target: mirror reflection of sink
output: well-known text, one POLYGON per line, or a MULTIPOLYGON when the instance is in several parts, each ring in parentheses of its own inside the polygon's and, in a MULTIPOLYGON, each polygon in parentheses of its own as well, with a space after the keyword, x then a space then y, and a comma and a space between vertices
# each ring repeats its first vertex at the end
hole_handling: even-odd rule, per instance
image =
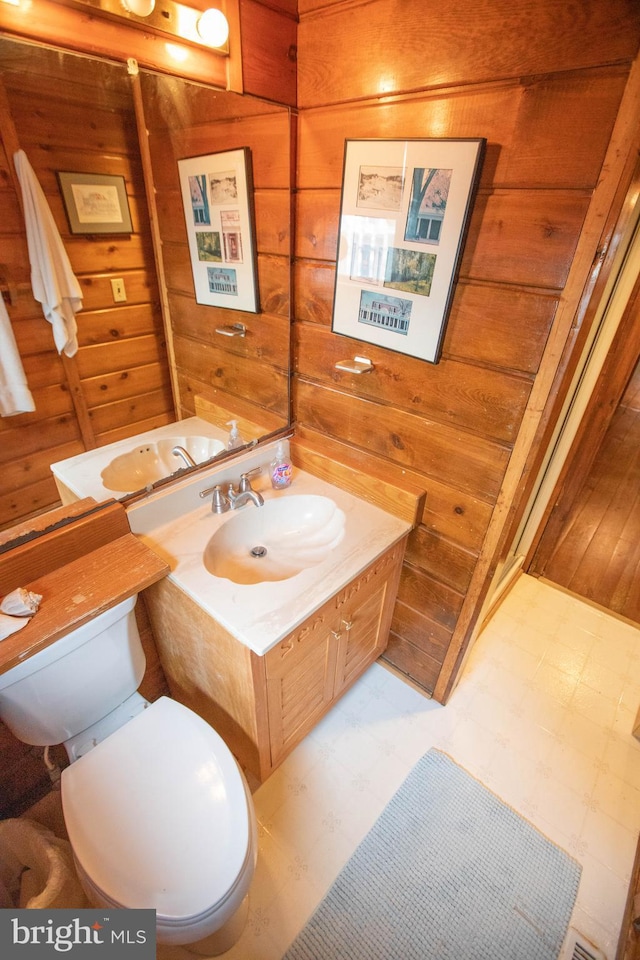
POLYGON ((224 450, 224 444, 219 440, 204 436, 177 436, 150 443, 144 443, 121 455, 114 458, 101 472, 101 479, 104 487, 115 492, 132 492, 171 475, 185 466, 185 459, 171 452, 175 446, 182 446, 196 463, 202 463, 224 450))
POLYGON ((329 497, 306 494, 289 496, 266 501, 262 507, 247 505, 236 515, 228 519, 208 541, 204 554, 204 565, 211 575, 245 585, 287 579, 325 560, 345 536, 345 514, 329 497))

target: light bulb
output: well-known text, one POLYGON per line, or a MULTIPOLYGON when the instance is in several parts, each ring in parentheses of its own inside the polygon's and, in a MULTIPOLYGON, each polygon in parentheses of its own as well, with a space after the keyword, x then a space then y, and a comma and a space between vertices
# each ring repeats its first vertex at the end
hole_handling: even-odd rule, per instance
POLYGON ((203 13, 199 18, 197 24, 197 31, 202 40, 209 45, 215 47, 222 47, 226 42, 229 35, 229 27, 228 22, 224 14, 218 9, 210 8, 203 13))
POLYGON ((129 12, 139 17, 144 18, 149 16, 153 11, 155 7, 155 0, 121 0, 123 7, 129 12))

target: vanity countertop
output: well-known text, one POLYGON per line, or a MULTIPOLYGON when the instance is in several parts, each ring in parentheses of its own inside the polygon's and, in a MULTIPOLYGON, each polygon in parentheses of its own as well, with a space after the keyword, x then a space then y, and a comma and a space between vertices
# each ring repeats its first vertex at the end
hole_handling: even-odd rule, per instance
MULTIPOLYGON (((226 444, 227 434, 209 422, 199 417, 191 417, 184 420, 173 422, 146 432, 114 442, 52 464, 51 469, 55 477, 72 496, 79 498, 92 497, 99 501, 106 499, 121 499, 129 494, 125 492, 111 489, 102 480, 102 471, 114 460, 146 444, 153 444, 171 439, 178 443, 184 443, 186 438, 203 436, 226 444)), ((175 469, 179 470, 185 465, 176 459, 175 469)))
MULTIPOLYGON (((304 494, 314 494, 331 498, 345 514, 345 535, 326 560, 288 579, 245 585, 211 575, 204 566, 203 555, 208 541, 222 525, 239 514, 234 510, 218 516, 212 513, 210 501, 202 502, 195 490, 190 494, 194 509, 179 516, 174 515, 164 523, 158 522, 162 512, 156 509, 148 522, 131 523, 139 537, 167 562, 171 569, 169 578, 235 637, 258 655, 263 655, 389 548, 404 538, 413 527, 410 523, 302 470, 294 469, 293 484, 285 490, 275 491, 264 481, 254 484, 266 501, 304 494)), ((248 503, 241 511, 254 511, 257 519, 260 508, 248 503)), ((210 477, 209 485, 216 481, 210 477)))

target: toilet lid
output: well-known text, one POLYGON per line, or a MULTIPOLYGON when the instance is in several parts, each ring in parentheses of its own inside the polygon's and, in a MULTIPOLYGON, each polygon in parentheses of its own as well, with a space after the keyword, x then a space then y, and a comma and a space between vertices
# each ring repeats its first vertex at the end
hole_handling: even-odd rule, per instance
POLYGON ((243 778, 232 755, 218 734, 201 718, 177 702, 163 696, 63 771, 61 785, 64 814, 71 845, 82 869, 109 899, 129 908, 155 907, 158 916, 177 919, 198 916, 225 898, 235 884, 249 854, 250 828, 248 804, 243 778))

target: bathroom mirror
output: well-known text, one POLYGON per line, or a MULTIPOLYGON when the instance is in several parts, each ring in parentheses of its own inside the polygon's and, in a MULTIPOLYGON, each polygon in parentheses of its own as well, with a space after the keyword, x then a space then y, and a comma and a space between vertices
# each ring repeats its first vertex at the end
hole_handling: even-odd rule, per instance
MULTIPOLYGON (((198 415, 228 434, 227 420, 237 419, 244 428, 243 440, 253 442, 289 426, 291 151, 290 108, 143 69, 134 78, 125 64, 88 57, 0 35, 0 78, 15 140, 3 132, 5 156, 17 145, 25 150, 48 198, 85 295, 84 310, 77 314, 81 346, 75 358, 56 357, 50 345, 42 346, 49 324, 34 311, 28 281, 28 265, 15 196, 0 190, 0 214, 16 236, 0 243, 0 264, 18 297, 8 308, 30 385, 35 388, 36 413, 0 420, 0 437, 12 451, 2 469, 7 484, 0 492, 0 503, 32 480, 35 461, 42 486, 48 465, 81 454, 90 435, 97 450, 176 422, 198 415), (236 148, 246 149, 251 158, 260 311, 251 313, 196 304, 177 160, 236 148), (66 224, 57 178, 61 170, 124 176, 133 220, 132 235, 72 236, 66 224), (124 280, 126 303, 115 302, 124 280)), ((25 510, 5 519, 14 523, 38 511, 35 493, 25 510)), ((145 482, 139 490, 104 494, 126 502, 130 495, 138 497, 151 485, 145 482)))

